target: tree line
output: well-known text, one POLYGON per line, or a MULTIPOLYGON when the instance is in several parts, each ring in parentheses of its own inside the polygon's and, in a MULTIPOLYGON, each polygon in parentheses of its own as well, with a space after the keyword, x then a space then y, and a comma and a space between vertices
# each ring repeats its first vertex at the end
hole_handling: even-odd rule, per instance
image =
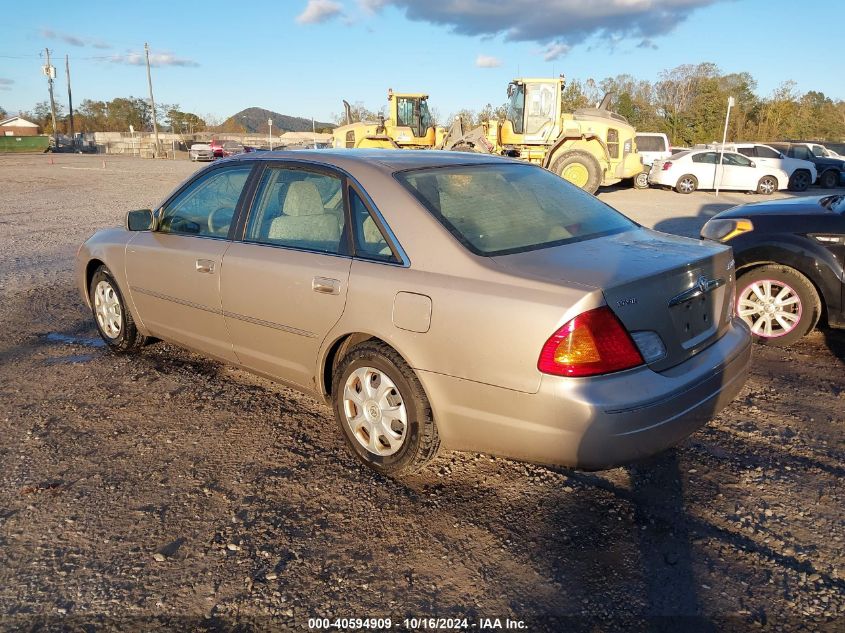
MULTIPOLYGON (((129 132, 130 126, 137 132, 152 131, 152 109, 148 99, 130 96, 115 98, 109 101, 83 100, 73 111, 74 132, 129 132)), ((193 113, 180 111, 179 104, 156 104, 156 121, 160 131, 174 131, 178 133, 189 133, 205 131, 209 126, 208 120, 193 113)), ((39 125, 46 134, 53 134, 52 116, 49 101, 43 101, 35 104, 32 110, 19 112, 21 117, 39 125)), ((56 101, 56 125, 58 133, 69 134, 70 122, 64 105, 56 101)))
MULTIPOLYGON (((667 133, 673 145, 685 146, 720 141, 722 137, 728 97, 733 96, 735 100, 728 131, 728 138, 732 140, 764 140, 804 139, 838 141, 845 140, 845 101, 832 99, 818 91, 798 92, 795 81, 785 81, 769 97, 761 97, 756 94, 757 82, 749 72, 723 74, 714 63, 703 63, 695 65, 683 65, 662 71, 655 81, 638 79, 626 73, 601 80, 567 80, 562 96, 563 110, 567 113, 579 108, 595 107, 607 92, 615 93, 612 109, 624 116, 639 131, 667 133)), ((508 107, 506 102, 496 107, 489 103, 479 110, 465 108, 452 113, 447 119, 441 119, 436 108, 430 108, 437 123, 448 127, 457 116, 467 125, 473 126, 489 120, 504 121, 508 107)), ((373 120, 386 110, 372 111, 359 102, 351 108, 352 120, 373 120)), ((335 115, 336 123, 345 123, 345 114, 335 115)))
MULTIPOLYGON (((806 139, 836 141, 845 141, 845 101, 832 99, 818 91, 799 92, 795 81, 786 81, 767 97, 758 96, 756 81, 750 73, 723 73, 713 62, 694 65, 686 64, 662 71, 654 81, 639 79, 627 74, 602 79, 567 80, 563 94, 564 111, 593 106, 608 92, 615 93, 613 110, 626 117, 637 130, 666 133, 674 145, 690 145, 721 140, 728 97, 735 97, 727 138, 733 140, 761 140, 806 139)), ((147 98, 127 97, 106 101, 83 100, 74 112, 75 131, 128 131, 131 124, 136 131, 150 131, 152 127, 151 109, 147 98)), ((209 114, 204 117, 181 111, 178 104, 162 104, 155 108, 160 129, 188 133, 210 129, 222 122, 209 114)), ((461 109, 442 120, 436 107, 430 108, 436 123, 448 127, 457 115, 468 125, 476 125, 483 121, 495 119, 504 120, 507 112, 507 103, 496 107, 488 104, 479 110, 461 109)), ((52 121, 48 102, 40 102, 29 112, 21 112, 22 116, 40 125, 46 133, 52 133, 52 121)), ((359 102, 352 106, 352 120, 374 120, 386 109, 371 110, 359 102)), ((57 103, 57 125, 60 132, 67 132, 68 124, 64 107, 57 103)), ((243 130, 238 122, 227 121, 233 132, 243 130)), ((345 114, 335 114, 336 124, 346 123, 345 114)))

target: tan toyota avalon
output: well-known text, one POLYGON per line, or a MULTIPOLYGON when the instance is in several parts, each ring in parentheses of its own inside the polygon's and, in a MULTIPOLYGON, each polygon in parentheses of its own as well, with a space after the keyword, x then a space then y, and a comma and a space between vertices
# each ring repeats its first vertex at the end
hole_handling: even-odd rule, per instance
POLYGON ((421 468, 441 448, 492 453, 518 459, 590 469, 608 468, 655 454, 687 437, 731 401, 745 382, 750 355, 749 331, 733 313, 734 264, 730 247, 650 231, 541 167, 496 157, 434 151, 338 150, 251 154, 217 162, 193 175, 155 210, 129 211, 125 227, 99 231, 80 247, 77 264, 77 281, 104 340, 116 352, 136 351, 152 339, 165 340, 320 397, 330 404, 349 447, 366 465, 398 476, 421 468))

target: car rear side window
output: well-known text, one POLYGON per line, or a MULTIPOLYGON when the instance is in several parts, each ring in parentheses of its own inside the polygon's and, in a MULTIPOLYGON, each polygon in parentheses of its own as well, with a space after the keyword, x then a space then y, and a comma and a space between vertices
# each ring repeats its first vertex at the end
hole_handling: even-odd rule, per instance
POLYGON ((226 238, 241 194, 251 170, 250 164, 211 170, 191 183, 164 207, 158 231, 164 233, 185 234, 206 237, 226 238))
POLYGON ((270 167, 263 172, 249 218, 245 237, 246 241, 338 254, 345 254, 343 198, 340 178, 332 175, 288 168, 270 167))
POLYGON ((780 153, 773 149, 768 147, 762 146, 757 146, 756 148, 757 156, 761 158, 765 158, 780 159, 781 157, 780 153))
POLYGON ((391 262, 397 262, 387 240, 378 225, 375 219, 358 193, 351 186, 349 190, 349 201, 355 237, 355 252, 357 256, 378 261, 391 262))
POLYGON ((691 160, 696 163, 700 163, 715 164, 718 162, 718 154, 715 152, 705 152, 701 153, 692 155, 691 160))
POLYGON ((739 147, 736 151, 741 154, 747 157, 753 157, 757 155, 755 148, 751 147, 739 147))
POLYGON ((532 250, 591 238, 632 229, 636 226, 632 221, 594 197, 544 169, 530 165, 505 163, 421 169, 397 173, 396 177, 458 240, 474 253, 489 256, 532 250))

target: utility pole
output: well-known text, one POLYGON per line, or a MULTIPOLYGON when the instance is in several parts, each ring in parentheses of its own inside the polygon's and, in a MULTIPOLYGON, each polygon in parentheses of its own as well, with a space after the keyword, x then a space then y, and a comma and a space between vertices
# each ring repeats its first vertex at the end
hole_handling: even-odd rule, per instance
POLYGON ((69 134, 71 138, 71 144, 75 147, 74 125, 73 118, 73 111, 72 100, 71 83, 69 67, 69 55, 66 55, 66 70, 68 94, 69 114, 69 134))
POLYGON ((147 71, 150 99, 152 110, 152 119, 155 142, 155 146, 154 157, 158 158, 159 148, 159 138, 158 134, 156 110, 153 93, 149 57, 149 47, 147 42, 145 44, 146 67, 147 71))
POLYGON ((56 119, 56 112, 53 89, 53 81, 56 75, 55 67, 51 66, 50 53, 49 48, 45 48, 46 56, 46 65, 44 68, 44 73, 47 77, 51 108, 53 131, 55 149, 58 150, 58 135, 56 119))
POLYGON ((717 168, 721 166, 722 170, 721 174, 715 184, 715 196, 718 196, 721 182, 724 174, 724 165, 722 164, 724 153, 724 148, 726 141, 727 132, 731 108, 735 105, 735 100, 733 96, 729 96, 727 105, 727 109, 722 143, 720 147, 719 160, 719 164, 716 166, 717 168))

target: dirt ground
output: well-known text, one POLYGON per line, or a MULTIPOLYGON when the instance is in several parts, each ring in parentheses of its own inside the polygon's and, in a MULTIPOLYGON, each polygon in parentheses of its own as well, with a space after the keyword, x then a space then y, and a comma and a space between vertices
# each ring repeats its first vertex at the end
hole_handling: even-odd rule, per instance
MULTIPOLYGON (((363 469, 347 452, 329 408, 293 391, 161 343, 134 357, 117 357, 104 349, 73 285, 72 262, 78 245, 98 227, 118 224, 128 209, 151 207, 197 167, 189 163, 94 157, 0 156, 0 628, 91 630, 93 625, 152 630, 308 630, 310 618, 390 618, 395 630, 437 630, 440 623, 406 623, 404 618, 466 618, 469 630, 494 630, 508 618, 529 631, 690 630, 845 630, 845 464, 845 334, 819 330, 787 351, 756 346, 751 379, 734 404, 676 449, 636 466, 592 474, 535 466, 483 455, 443 453, 426 472, 403 481, 388 480, 363 469)), ((616 189, 599 196, 645 224, 692 235, 710 214, 755 196, 616 189)), ((366 629, 341 620, 341 630, 366 629)))

